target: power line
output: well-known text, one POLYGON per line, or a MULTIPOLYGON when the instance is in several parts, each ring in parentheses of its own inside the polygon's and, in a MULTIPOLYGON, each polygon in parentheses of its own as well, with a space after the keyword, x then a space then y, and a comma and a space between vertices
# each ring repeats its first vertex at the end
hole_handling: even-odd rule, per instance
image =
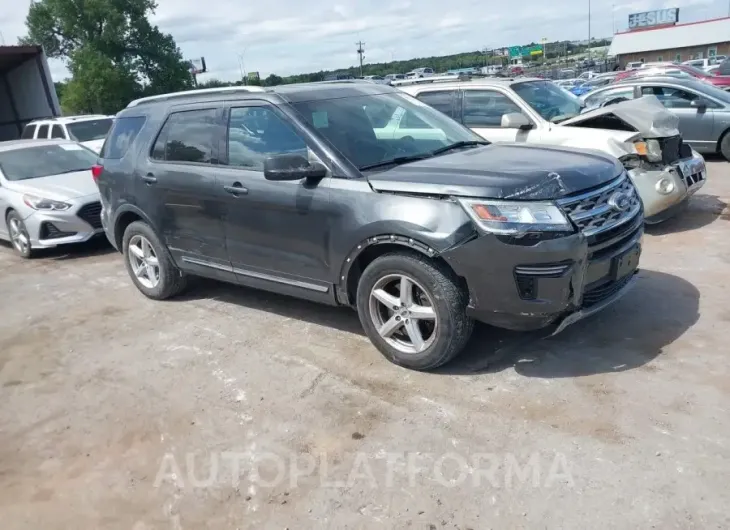
POLYGON ((359 56, 360 70, 360 77, 363 77, 363 69, 364 49, 364 45, 366 44, 361 41, 359 41, 355 44, 358 46, 357 52, 359 56))

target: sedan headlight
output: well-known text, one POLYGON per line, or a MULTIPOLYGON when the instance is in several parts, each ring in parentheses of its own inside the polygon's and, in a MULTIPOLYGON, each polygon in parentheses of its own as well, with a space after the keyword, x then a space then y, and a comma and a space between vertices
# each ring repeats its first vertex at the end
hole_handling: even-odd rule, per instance
POLYGON ((546 231, 572 231, 572 226, 560 208, 552 202, 525 202, 473 199, 457 199, 477 225, 487 231, 500 234, 512 234, 525 232, 546 231))
POLYGON ((71 205, 64 202, 52 200, 32 195, 23 195, 23 200, 26 205, 36 210, 42 210, 61 211, 69 209, 71 205))
POLYGON ((647 160, 651 162, 658 162, 662 161, 663 157, 661 145, 659 143, 657 139, 649 139, 651 140, 639 141, 634 142, 634 146, 637 154, 646 157, 647 160))

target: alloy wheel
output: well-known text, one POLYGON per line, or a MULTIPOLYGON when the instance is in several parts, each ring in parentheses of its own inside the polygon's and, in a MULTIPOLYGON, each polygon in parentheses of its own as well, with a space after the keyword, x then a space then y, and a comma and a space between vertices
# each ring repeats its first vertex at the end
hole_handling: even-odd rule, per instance
POLYGON ((159 284, 160 278, 160 268, 158 259, 154 249, 148 239, 141 235, 134 235, 130 240, 128 246, 128 258, 133 272, 139 283, 145 287, 150 289, 154 288, 159 284))
POLYGON ((391 274, 379 279, 372 288, 369 299, 369 310, 371 319, 379 335, 392 347, 404 353, 416 354, 425 350, 435 342, 438 330, 438 318, 432 298, 426 290, 414 279, 403 274, 391 274))
POLYGON ((12 216, 9 221, 9 225, 11 240, 13 245, 17 251, 24 255, 27 254, 30 249, 30 240, 22 221, 12 216))

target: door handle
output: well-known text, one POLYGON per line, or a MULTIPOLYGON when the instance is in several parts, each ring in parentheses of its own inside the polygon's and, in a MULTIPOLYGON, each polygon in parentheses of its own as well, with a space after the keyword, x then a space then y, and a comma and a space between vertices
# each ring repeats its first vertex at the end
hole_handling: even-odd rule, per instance
POLYGON ((148 184, 153 184, 157 182, 156 176, 155 178, 154 175, 150 173, 140 178, 148 184))
POLYGON ((232 186, 224 186, 224 190, 229 193, 235 196, 244 195, 248 194, 248 189, 242 186, 239 182, 235 182, 232 186))

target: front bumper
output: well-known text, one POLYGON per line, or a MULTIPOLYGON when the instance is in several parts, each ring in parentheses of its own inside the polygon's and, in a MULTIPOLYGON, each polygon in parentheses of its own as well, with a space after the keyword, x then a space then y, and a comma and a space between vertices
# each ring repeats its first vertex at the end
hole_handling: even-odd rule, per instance
POLYGON ((628 171, 629 176, 637 189, 642 201, 647 222, 652 223, 663 221, 681 210, 677 207, 703 186, 707 177, 707 173, 704 158, 694 151, 692 157, 682 160, 659 169, 652 169, 636 168, 628 171), (660 184, 664 182, 671 182, 671 191, 665 192, 659 191, 660 184))
POLYGON ((579 233, 533 243, 517 240, 510 240, 493 235, 483 235, 441 254, 460 277, 465 278, 470 294, 468 314, 477 320, 502 328, 523 331, 541 329, 555 324, 561 330, 568 325, 597 312, 616 301, 633 285, 643 241, 643 216, 640 211, 634 218, 611 231, 610 238, 597 243, 595 239, 579 233))
POLYGON ((31 248, 50 248, 65 244, 82 243, 103 232, 100 222, 96 223, 93 219, 84 219, 78 215, 84 211, 82 209, 99 202, 98 193, 74 200, 70 209, 63 211, 51 211, 35 210, 23 220, 31 240, 31 248))

